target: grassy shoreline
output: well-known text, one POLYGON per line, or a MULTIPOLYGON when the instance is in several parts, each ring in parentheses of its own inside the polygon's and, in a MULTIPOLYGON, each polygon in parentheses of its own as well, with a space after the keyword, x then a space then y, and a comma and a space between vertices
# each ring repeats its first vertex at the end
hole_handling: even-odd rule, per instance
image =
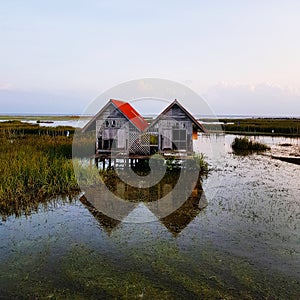
MULTIPOLYGON (((282 117, 274 118, 228 118, 210 119, 202 118, 199 120, 205 122, 205 126, 209 132, 216 133, 222 132, 230 134, 245 135, 258 135, 277 136, 300 137, 300 118, 290 117, 292 118, 282 117), (218 121, 221 124, 213 124, 218 121)), ((80 119, 90 120, 91 116, 67 115, 40 116, 36 115, 30 116, 22 116, 0 115, 0 121, 10 120, 11 121, 40 121, 42 126, 42 122, 57 121, 76 121, 80 119)), ((154 119, 147 118, 150 123, 154 119)))
POLYGON ((0 120, 6 120, 29 121, 39 121, 37 120, 46 121, 72 121, 72 120, 76 121, 80 119, 89 119, 93 116, 89 116, 69 115, 48 115, 50 116, 44 115, 40 115, 42 116, 36 115, 28 115, 24 116, 20 115, 0 115, 0 120))
POLYGON ((211 132, 220 131, 220 126, 222 126, 222 130, 226 133, 232 134, 255 135, 281 136, 300 137, 300 118, 255 118, 235 119, 231 119, 228 118, 224 119, 219 119, 220 125, 210 124, 208 123, 214 120, 205 120, 208 124, 205 124, 205 127, 211 132))

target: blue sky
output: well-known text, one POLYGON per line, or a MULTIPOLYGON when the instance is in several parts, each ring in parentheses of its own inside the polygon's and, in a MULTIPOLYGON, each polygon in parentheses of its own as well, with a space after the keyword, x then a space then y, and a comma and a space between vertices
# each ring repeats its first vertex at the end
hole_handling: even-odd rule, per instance
POLYGON ((162 78, 176 81, 186 85, 204 97, 213 110, 219 114, 300 115, 300 1, 229 1, 113 1, 99 0, 75 1, 31 1, 6 0, 0 2, 0 95, 1 113, 80 113, 91 100, 104 91, 124 81, 141 78, 162 78))

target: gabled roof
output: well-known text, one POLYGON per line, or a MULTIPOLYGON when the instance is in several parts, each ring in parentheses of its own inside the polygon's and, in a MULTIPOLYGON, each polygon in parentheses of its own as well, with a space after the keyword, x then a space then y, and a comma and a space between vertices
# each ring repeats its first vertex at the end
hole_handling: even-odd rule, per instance
POLYGON ((118 109, 135 127, 141 131, 144 131, 148 126, 148 124, 146 120, 128 103, 123 101, 111 99, 110 100, 87 124, 86 124, 82 130, 82 133, 94 128, 96 122, 95 122, 99 115, 101 115, 104 110, 112 103, 116 109, 118 109))
POLYGON ((157 118, 152 122, 150 126, 151 126, 155 125, 158 121, 164 118, 168 111, 169 111, 176 105, 188 116, 197 128, 199 130, 203 132, 207 132, 206 131, 205 127, 196 120, 179 102, 175 99, 167 108, 163 110, 157 118))
POLYGON ((148 127, 148 123, 129 103, 118 100, 115 100, 111 99, 111 101, 128 119, 129 120, 140 130, 142 131, 146 129, 148 127))

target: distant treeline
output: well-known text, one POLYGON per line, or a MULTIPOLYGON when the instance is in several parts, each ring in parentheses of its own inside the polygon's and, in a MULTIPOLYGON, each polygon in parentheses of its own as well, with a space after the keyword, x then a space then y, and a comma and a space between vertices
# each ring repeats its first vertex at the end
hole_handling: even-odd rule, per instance
MULTIPOLYGON (((221 129, 227 133, 233 133, 256 134, 276 135, 293 136, 300 136, 300 119, 288 118, 250 118, 246 119, 219 119, 219 122, 224 123, 220 125, 214 124, 204 124, 208 131, 217 131, 221 129)), ((209 121, 208 119, 204 121, 209 121)))

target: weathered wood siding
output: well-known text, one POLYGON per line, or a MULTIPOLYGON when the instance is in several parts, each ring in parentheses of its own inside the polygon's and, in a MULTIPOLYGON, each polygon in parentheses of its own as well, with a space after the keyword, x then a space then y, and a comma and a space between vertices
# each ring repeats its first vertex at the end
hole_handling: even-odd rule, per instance
POLYGON ((132 154, 142 154, 147 155, 150 153, 149 134, 147 139, 147 134, 142 134, 119 110, 115 108, 113 104, 110 104, 96 120, 96 148, 98 152, 102 150, 108 151, 113 150, 121 152, 126 152, 132 154))
POLYGON ((96 149, 99 150, 112 150, 110 149, 126 150, 126 140, 128 144, 129 137, 129 133, 127 121, 126 117, 118 110, 111 104, 102 112, 102 114, 96 118, 96 149))
POLYGON ((158 151, 171 150, 185 150, 190 152, 193 151, 193 144, 192 140, 193 132, 193 122, 178 105, 174 105, 171 109, 164 114, 155 125, 149 128, 149 132, 152 134, 157 134, 158 138, 158 151))

